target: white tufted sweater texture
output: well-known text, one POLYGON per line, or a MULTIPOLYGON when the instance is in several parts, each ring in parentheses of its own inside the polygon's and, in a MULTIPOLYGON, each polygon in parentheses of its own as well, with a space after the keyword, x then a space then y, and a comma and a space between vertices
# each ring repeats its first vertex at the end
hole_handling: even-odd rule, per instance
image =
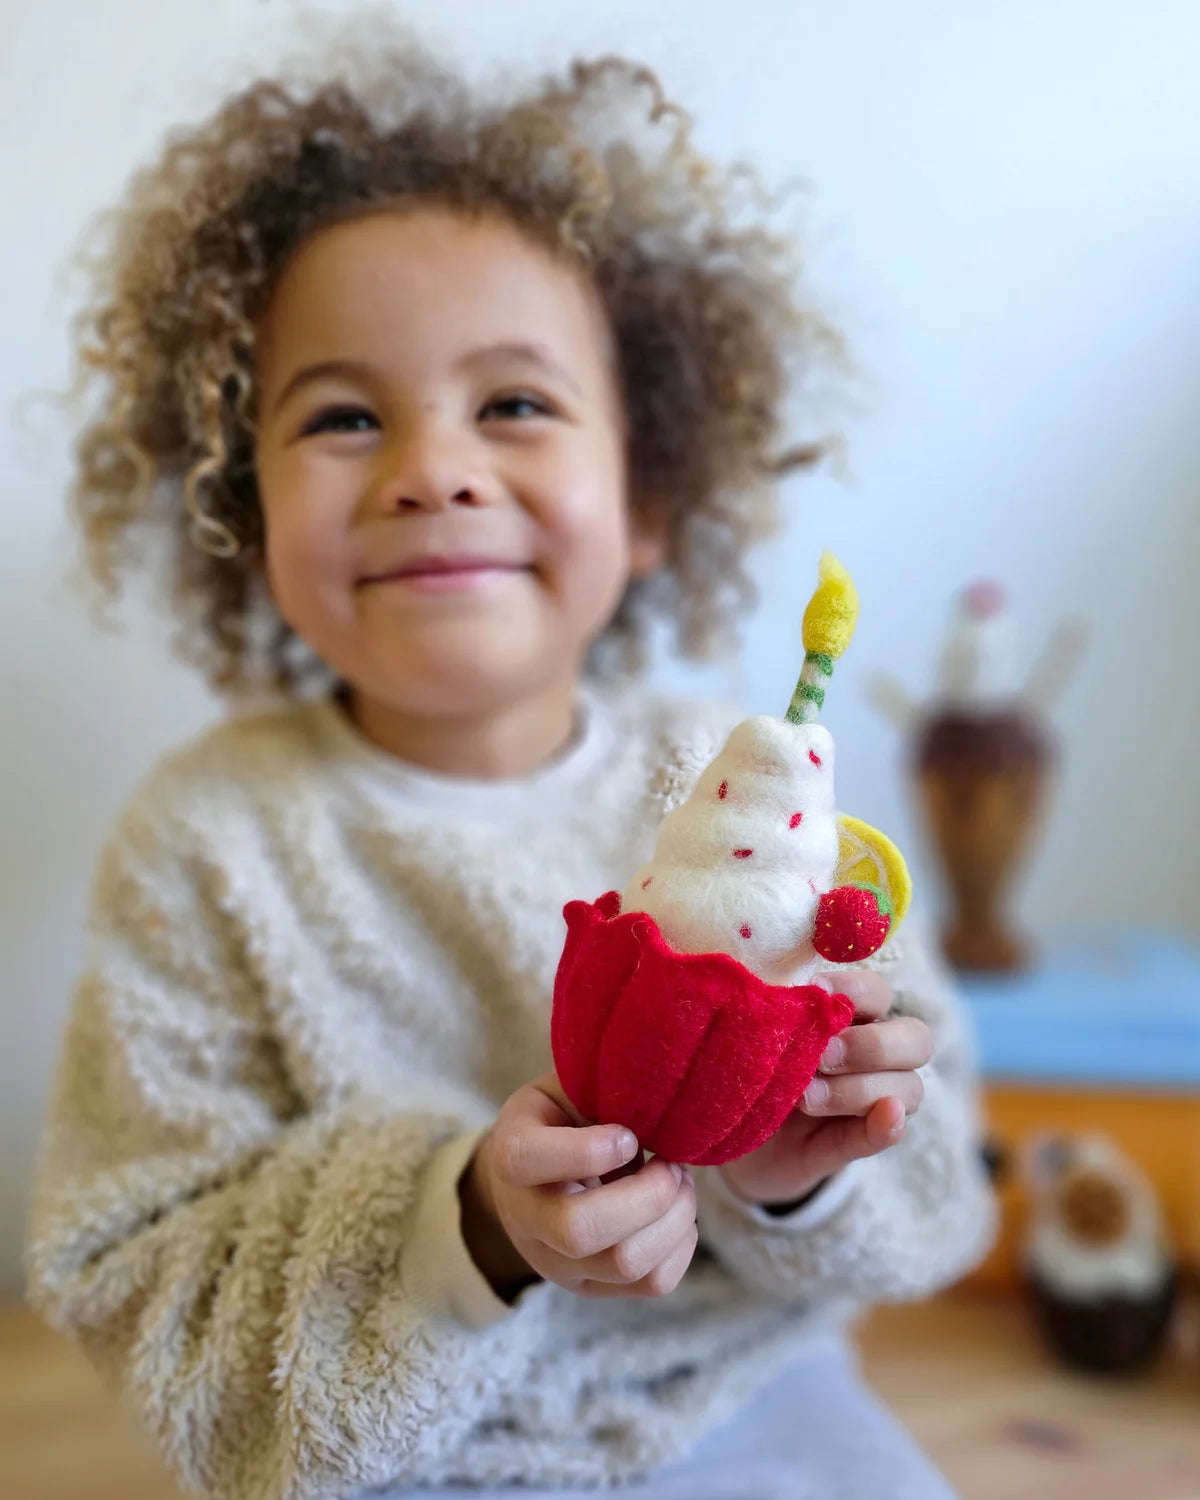
POLYGON ((141 1414, 182 1483, 221 1500, 331 1500, 373 1487, 440 1484, 611 1485, 675 1459, 801 1352, 806 1342, 870 1301, 920 1297, 959 1275, 980 1255, 991 1229, 991 1205, 979 1167, 971 1063, 953 993, 925 946, 902 933, 878 955, 905 1009, 928 1018, 939 1040, 922 1107, 899 1146, 842 1174, 797 1213, 777 1219, 733 1197, 713 1170, 697 1171, 701 1250, 679 1289, 661 1301, 588 1301, 540 1283, 507 1306, 478 1273, 460 1237, 456 1182, 479 1136, 509 1093, 550 1067, 549 1012, 566 900, 620 888, 650 854, 658 821, 683 798, 738 716, 634 690, 604 695, 590 690, 576 740, 554 763, 521 781, 470 782, 411 768, 367 744, 330 700, 225 723, 163 761, 135 794, 105 846, 95 877, 88 960, 74 996, 39 1167, 28 1260, 31 1298, 55 1326, 74 1336, 141 1414))

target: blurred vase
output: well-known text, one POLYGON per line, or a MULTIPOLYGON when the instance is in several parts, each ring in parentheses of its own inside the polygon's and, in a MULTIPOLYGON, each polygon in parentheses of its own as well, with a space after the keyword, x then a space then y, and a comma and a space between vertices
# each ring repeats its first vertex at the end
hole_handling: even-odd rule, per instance
POLYGON ((993 580, 981 580, 962 590, 945 636, 935 688, 926 704, 917 703, 894 678, 878 676, 873 687, 877 707, 906 733, 910 773, 925 828, 949 899, 942 923, 944 953, 954 966, 967 970, 1010 971, 1029 962, 1029 945, 1014 929, 1008 913, 1015 880, 1032 847, 1046 809, 1058 755, 1048 724, 1048 710, 1070 673, 1087 633, 1082 621, 1068 618, 1053 632, 1032 670, 1024 672, 1003 588, 993 580))
POLYGON ((949 706, 928 716, 914 735, 912 766, 928 837, 937 856, 950 900, 943 922, 943 947, 950 962, 959 968, 995 971, 1017 969, 1028 960, 1028 944, 1014 929, 1006 909, 1015 879, 1029 851, 1045 807, 1055 756, 1053 743, 1042 723, 1018 705, 990 710, 949 706))

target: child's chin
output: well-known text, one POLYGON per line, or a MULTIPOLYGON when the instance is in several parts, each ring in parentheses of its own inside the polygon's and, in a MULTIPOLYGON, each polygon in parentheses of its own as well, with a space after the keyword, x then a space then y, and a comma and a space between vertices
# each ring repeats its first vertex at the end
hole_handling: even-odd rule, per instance
POLYGON ((512 702, 564 671, 559 652, 548 643, 541 649, 523 633, 496 626, 489 629, 424 632, 410 639, 385 660, 386 698, 412 712, 472 716, 512 702))

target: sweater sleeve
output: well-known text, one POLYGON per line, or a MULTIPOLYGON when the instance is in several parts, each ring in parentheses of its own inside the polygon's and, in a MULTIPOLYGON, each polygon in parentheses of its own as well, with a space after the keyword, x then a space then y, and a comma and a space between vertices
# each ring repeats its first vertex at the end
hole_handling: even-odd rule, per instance
POLYGON ((951 980, 920 933, 916 929, 902 934, 871 963, 889 977, 895 994, 894 1010, 922 1017, 934 1032, 935 1056, 922 1073, 926 1097, 899 1144, 880 1154, 853 1163, 792 1215, 775 1218, 729 1191, 716 1167, 696 1171, 700 1232, 709 1249, 744 1283, 773 1298, 789 1301, 863 1303, 919 1299, 958 1279, 983 1256, 994 1230, 994 1209, 981 1158, 974 1061, 968 1031, 951 980))
POLYGON ((251 1495, 266 1500, 327 1500, 362 1487, 411 1482, 431 1468, 444 1469, 497 1390, 519 1386, 539 1344, 544 1288, 533 1286, 510 1308, 493 1295, 460 1240, 456 1184, 481 1122, 466 1109, 426 1107, 437 1091, 414 1082, 411 1098, 346 1097, 311 1113, 288 1076, 286 1047, 269 1023, 253 955, 228 918, 229 890, 204 858, 180 850, 162 817, 128 815, 100 860, 94 892, 90 956, 73 1001, 38 1169, 28 1257, 30 1299, 57 1328, 76 1338, 146 1419, 180 1481, 220 1500, 251 1495))

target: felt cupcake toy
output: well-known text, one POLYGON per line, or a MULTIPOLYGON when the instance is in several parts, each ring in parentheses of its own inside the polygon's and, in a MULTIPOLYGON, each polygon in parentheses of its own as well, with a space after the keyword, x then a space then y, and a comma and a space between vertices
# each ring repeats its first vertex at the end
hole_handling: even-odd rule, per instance
POLYGON ((1163 1349, 1176 1302, 1180 1278, 1154 1187, 1144 1173, 1104 1135, 1094 1134, 1064 1138, 1050 1135, 1036 1140, 1028 1153, 1026 1168, 1032 1210, 1021 1257, 1039 1321, 1047 1340, 1066 1363, 1100 1374, 1130 1374, 1149 1366, 1163 1349))
POLYGON ((632 877, 626 891, 566 905, 568 935, 556 978, 551 1041, 560 1081, 575 1106, 590 1120, 628 1125, 645 1148, 674 1161, 711 1166, 747 1154, 771 1136, 801 1100, 828 1042, 854 1015, 850 1000, 811 981, 830 965, 868 959, 895 932, 907 909, 912 886, 902 856, 884 834, 835 810, 833 737, 818 720, 836 659, 845 651, 857 619, 857 596, 847 571, 828 553, 803 620, 804 665, 785 718, 753 717, 738 724, 685 801, 660 824, 653 858, 632 877))

